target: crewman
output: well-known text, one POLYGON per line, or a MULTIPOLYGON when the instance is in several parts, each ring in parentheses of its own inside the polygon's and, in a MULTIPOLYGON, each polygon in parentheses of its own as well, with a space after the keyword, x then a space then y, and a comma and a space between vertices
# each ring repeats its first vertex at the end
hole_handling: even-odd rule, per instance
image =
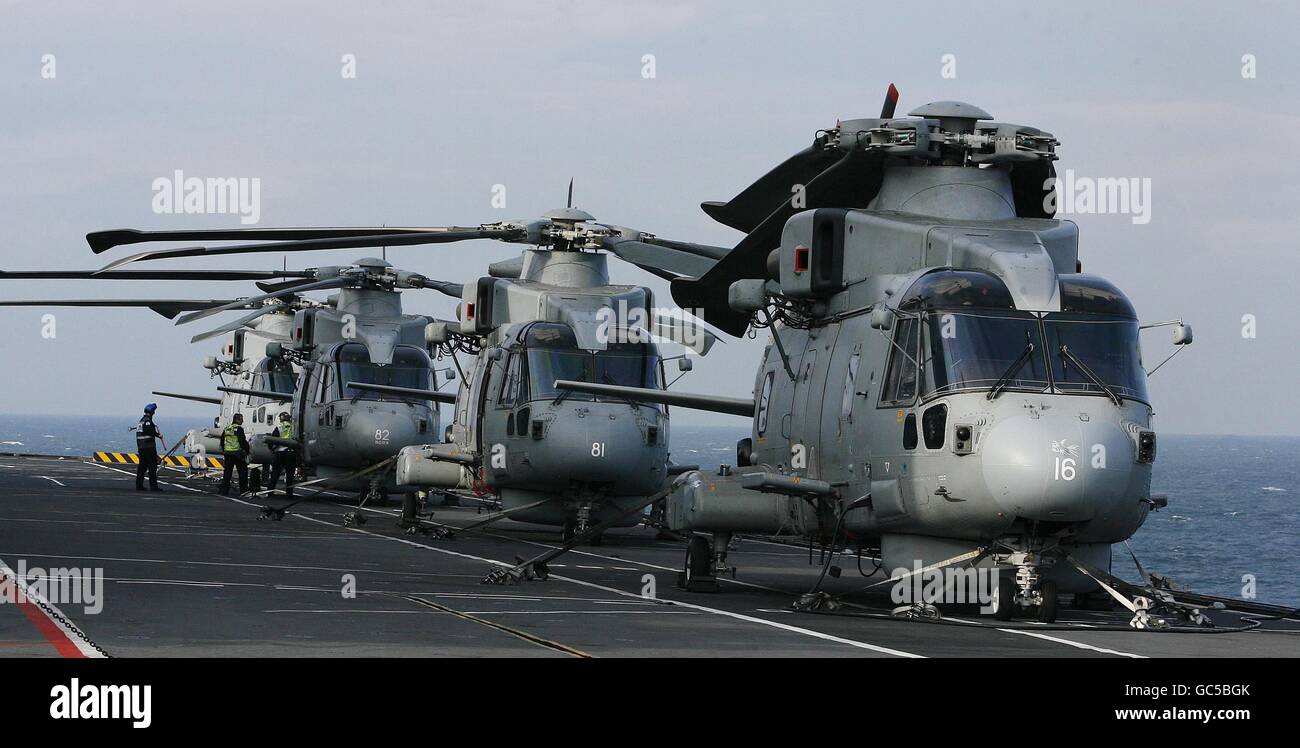
POLYGON ((144 412, 136 428, 136 450, 139 460, 136 477, 136 490, 145 491, 144 480, 147 473, 151 491, 161 491, 157 480, 158 450, 156 440, 163 440, 163 436, 153 420, 153 416, 157 408, 156 403, 149 403, 144 408, 144 412))
MULTIPOLYGON (((293 498, 293 486, 297 460, 296 447, 282 445, 275 445, 273 452, 273 459, 272 468, 267 486, 268 490, 274 490, 282 471, 284 472, 286 485, 285 493, 288 498, 293 498)), ((290 413, 286 411, 279 414, 279 426, 272 432, 271 436, 289 440, 296 440, 296 435, 291 419, 290 413)))
POLYGON ((243 413, 235 413, 230 424, 223 431, 222 440, 223 462, 223 476, 219 493, 223 495, 229 495, 232 469, 238 469, 238 479, 239 491, 241 495, 247 491, 247 456, 250 450, 243 427, 243 413))

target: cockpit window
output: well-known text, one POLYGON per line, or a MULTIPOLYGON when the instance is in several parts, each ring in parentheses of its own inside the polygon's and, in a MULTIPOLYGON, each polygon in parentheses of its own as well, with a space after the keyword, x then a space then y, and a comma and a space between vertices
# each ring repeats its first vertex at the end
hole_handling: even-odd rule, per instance
POLYGON ((403 396, 345 387, 350 382, 386 385, 420 389, 431 389, 431 369, 429 357, 423 350, 410 346, 399 346, 394 350, 392 363, 384 365, 371 363, 366 347, 358 343, 348 343, 339 347, 336 353, 336 360, 339 368, 338 385, 342 398, 347 399, 358 397, 367 399, 401 401, 403 396))
MULTIPOLYGON (((259 362, 253 374, 251 385, 251 389, 288 394, 293 394, 296 388, 296 376, 288 362, 267 358, 259 362)), ((255 397, 250 397, 250 404, 256 406, 276 402, 265 398, 255 397)))
POLYGON ((554 387, 555 380, 565 380, 661 389, 660 357, 655 347, 647 343, 611 343, 606 350, 593 352, 579 349, 572 331, 566 326, 547 323, 533 324, 525 337, 526 349, 528 400, 552 400, 562 395, 571 400, 605 400, 609 398, 559 390, 554 387))
MULTIPOLYGON (((553 387, 556 380, 569 380, 583 382, 593 382, 594 359, 588 352, 576 350, 570 351, 543 348, 528 350, 529 399, 553 399, 563 392, 553 387)), ((571 392, 567 397, 579 400, 590 400, 591 396, 584 393, 571 392)))
POLYGON ((1137 320, 1092 315, 1048 314, 1044 322, 1053 379, 1058 390, 1067 393, 1100 393, 1104 391, 1071 359, 1077 359, 1120 397, 1147 401, 1146 376, 1141 363, 1137 320), (1074 357, 1061 350, 1063 345, 1074 357))
POLYGON ((942 394, 955 391, 992 388, 1003 376, 1009 376, 1005 387, 1040 391, 1048 389, 1049 383, 1037 318, 1027 313, 1005 312, 972 313, 956 311, 946 312, 939 311, 927 314, 928 359, 925 363, 927 382, 927 394, 942 394), (1023 356, 1027 358, 1020 366, 1015 366, 1023 356), (1032 353, 1025 353, 1032 344, 1032 353))

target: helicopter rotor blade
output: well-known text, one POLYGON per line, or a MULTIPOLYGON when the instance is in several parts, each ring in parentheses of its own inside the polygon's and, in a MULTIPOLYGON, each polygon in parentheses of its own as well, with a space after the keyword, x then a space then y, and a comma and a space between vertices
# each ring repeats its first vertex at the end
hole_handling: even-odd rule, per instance
POLYGON ((0 301, 0 306, 53 306, 76 307, 136 307, 147 308, 170 319, 186 311, 202 309, 220 305, 231 309, 240 308, 245 302, 241 300, 230 301, 220 300, 135 299, 66 299, 64 300, 24 300, 0 301))
POLYGON ((779 244, 781 232, 786 222, 795 212, 813 207, 830 207, 825 203, 845 203, 844 207, 866 204, 879 189, 883 175, 883 154, 854 148, 845 153, 834 163, 820 172, 803 187, 807 205, 796 209, 790 200, 784 200, 729 253, 698 279, 679 278, 671 282, 673 298, 682 308, 703 310, 705 321, 734 336, 742 336, 748 326, 749 316, 733 310, 727 305, 728 289, 734 281, 745 278, 767 278, 766 262, 768 253, 779 244))
POLYGON ((280 307, 273 305, 267 305, 245 316, 209 331, 191 337, 191 343, 198 343, 247 326, 251 326, 252 322, 267 314, 277 311, 280 307))
POLYGON ((425 232, 434 229, 417 227, 288 227, 282 228, 217 229, 211 230, 144 231, 133 229, 117 229, 92 232, 85 236, 93 253, 100 254, 114 247, 129 244, 166 241, 281 240, 279 241, 334 238, 425 232))
MULTIPOLYGON (((730 249, 663 240, 652 237, 624 238, 616 235, 603 239, 603 247, 624 261, 668 280, 681 276, 696 278, 706 274, 730 249)), ((624 235, 637 237, 636 232, 624 235)))
POLYGON ((240 281, 247 280, 262 281, 291 278, 315 277, 311 271, 278 271, 154 269, 150 270, 129 269, 107 272, 93 270, 75 271, 56 270, 52 271, 0 271, 0 279, 27 280, 55 279, 64 280, 180 280, 203 281, 240 281))
POLYGON ((899 92, 892 82, 887 90, 879 119, 890 119, 894 117, 899 96, 899 92))
POLYGON ((127 264, 139 261, 178 257, 191 257, 270 252, 269 253, 397 246, 407 246, 454 242, 473 239, 499 239, 506 240, 522 236, 526 232, 518 227, 446 227, 446 228, 404 233, 384 233, 338 238, 329 238, 211 247, 187 247, 176 249, 147 251, 116 260, 103 268, 102 272, 110 271, 127 264))
MULTIPOLYGON (((845 150, 854 148, 852 144, 841 144, 837 147, 831 146, 825 132, 819 132, 812 145, 796 153, 761 177, 726 203, 713 201, 702 203, 701 208, 711 217, 725 225, 750 234, 782 203, 789 203, 798 186, 803 185, 806 191, 812 180, 837 163, 845 150)), ((810 199, 806 207, 865 207, 878 188, 878 177, 867 173, 863 182, 876 182, 876 189, 856 190, 851 180, 845 183, 848 195, 833 200, 837 205, 814 205, 810 199)), ((881 119, 893 118, 899 95, 897 88, 891 82, 881 112, 881 119)))
POLYGON ((454 298, 462 298, 464 291, 464 284, 425 278, 417 282, 420 288, 434 290, 454 298))
POLYGON ((177 319, 176 324, 180 325, 185 324, 236 308, 246 308, 260 304, 266 301, 299 294, 308 291, 342 287, 353 282, 353 279, 346 277, 335 277, 304 284, 295 285, 285 289, 215 306, 186 314, 177 319))

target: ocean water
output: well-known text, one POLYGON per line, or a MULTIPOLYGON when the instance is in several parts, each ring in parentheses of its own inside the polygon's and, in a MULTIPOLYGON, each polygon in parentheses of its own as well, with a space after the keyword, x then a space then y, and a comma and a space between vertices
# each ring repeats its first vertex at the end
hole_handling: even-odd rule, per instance
MULTIPOLYGON (((1253 579, 1257 600, 1300 606, 1300 472, 1300 437, 1197 436, 1160 434, 1152 490, 1169 494, 1169 507, 1152 514, 1130 543, 1146 570, 1166 575, 1185 587, 1206 593, 1240 597, 1248 580, 1253 579)), ((83 456, 99 450, 132 451, 134 417, 22 416, 0 415, 0 452, 83 456)), ((714 471, 721 463, 735 464, 735 441, 749 434, 743 425, 735 427, 675 426, 672 431, 673 460, 714 471)), ((1115 548, 1113 569, 1120 577, 1140 580, 1128 552, 1122 545, 1115 548)), ((169 440, 177 440, 190 428, 208 424, 160 417, 158 423, 169 440)))

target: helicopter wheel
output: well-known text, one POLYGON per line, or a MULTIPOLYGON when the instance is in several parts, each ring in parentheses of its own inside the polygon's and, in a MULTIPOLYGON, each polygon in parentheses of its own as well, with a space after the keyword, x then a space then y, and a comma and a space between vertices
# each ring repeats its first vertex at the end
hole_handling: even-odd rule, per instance
POLYGON ((561 533, 562 541, 566 543, 572 539, 576 534, 576 522, 570 520, 566 520, 562 527, 561 533))
POLYGON ((1057 583, 1053 580, 1043 580, 1040 587, 1041 602, 1038 611, 1038 620, 1043 623, 1054 623, 1057 617, 1058 603, 1057 583))
POLYGON ((418 498, 414 492, 403 494, 401 520, 403 524, 414 524, 418 522, 418 498))
POLYGON ((710 540, 702 535, 693 535, 688 543, 686 557, 685 568, 682 578, 682 586, 689 591, 714 591, 718 588, 712 572, 713 549, 710 540))
POLYGON ((998 597, 997 608, 994 614, 995 619, 1001 621, 1008 621, 1012 619, 1016 611, 1015 597, 1016 593, 1016 586, 1013 580, 1004 574, 999 574, 998 583, 998 597))

